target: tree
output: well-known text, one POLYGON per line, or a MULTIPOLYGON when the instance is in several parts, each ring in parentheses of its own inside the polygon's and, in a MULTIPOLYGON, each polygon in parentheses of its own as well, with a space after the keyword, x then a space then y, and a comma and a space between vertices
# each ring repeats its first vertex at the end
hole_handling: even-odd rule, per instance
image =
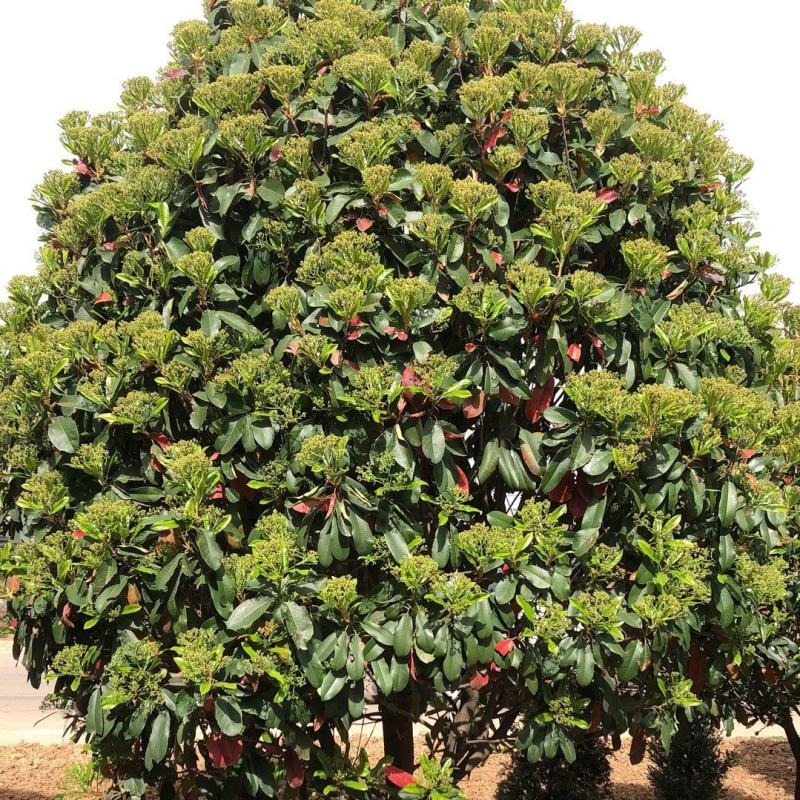
POLYGON ((177 25, 161 77, 128 80, 116 113, 68 113, 60 127, 75 169, 48 173, 33 196, 44 234, 37 276, 12 279, 3 313, 0 452, 4 471, 4 527, 14 540, 1 557, 16 628, 15 647, 34 683, 53 675, 56 694, 119 791, 134 798, 156 783, 164 795, 343 797, 457 797, 455 785, 497 747, 512 742, 532 761, 559 754, 570 762, 584 733, 632 731, 635 758, 652 732, 668 742, 686 708, 713 710, 730 664, 752 658, 762 626, 784 611, 788 596, 757 597, 761 581, 786 585, 788 551, 796 551, 800 414, 797 398, 800 315, 769 255, 759 252, 739 187, 751 163, 730 151, 716 123, 681 102, 683 87, 658 84, 662 55, 636 49, 636 30, 577 24, 558 0, 513 0, 485 5, 318 2, 263 5, 256 0, 209 1, 208 20, 177 25), (387 762, 370 763, 350 729, 359 720, 382 721, 387 762), (419 759, 412 727, 417 721, 430 729, 419 759))

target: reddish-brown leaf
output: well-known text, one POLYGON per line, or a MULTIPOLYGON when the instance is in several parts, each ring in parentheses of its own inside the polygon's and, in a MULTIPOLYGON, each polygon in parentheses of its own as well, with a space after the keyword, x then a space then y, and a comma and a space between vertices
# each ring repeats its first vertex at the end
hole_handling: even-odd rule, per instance
POLYGON ((305 770, 296 751, 290 748, 285 752, 286 778, 288 786, 293 789, 299 789, 305 782, 305 770))
POLYGON ((464 404, 462 409, 465 419, 473 419, 482 415, 485 409, 487 397, 485 392, 481 391, 475 391, 472 395, 464 404))
POLYGON ((225 769, 234 766, 240 759, 243 749, 243 742, 241 737, 232 738, 224 735, 218 732, 212 732, 207 741, 207 747, 212 766, 217 769, 225 769))
POLYGON ((637 725, 632 736, 630 752, 630 762, 635 765, 641 763, 645 754, 645 739, 644 730, 641 725, 637 725))
POLYGON ((373 221, 365 217, 361 217, 356 220, 356 225, 357 229, 361 232, 365 232, 373 226, 373 221))
POLYGON ((532 390, 531 397, 527 402, 525 408, 525 415, 528 420, 533 423, 537 422, 545 411, 552 405, 555 387, 555 379, 551 376, 545 384, 532 390))
POLYGON ((457 487, 459 491, 466 495, 470 494, 469 493, 469 480, 466 474, 457 464, 455 468, 458 475, 457 487))
POLYGON ((384 775, 387 781, 398 788, 403 788, 414 782, 414 776, 411 774, 392 765, 389 765, 384 768, 384 775))
POLYGON ((609 188, 605 188, 598 191, 596 194, 597 199, 601 202, 607 205, 616 201, 619 197, 619 192, 609 188))

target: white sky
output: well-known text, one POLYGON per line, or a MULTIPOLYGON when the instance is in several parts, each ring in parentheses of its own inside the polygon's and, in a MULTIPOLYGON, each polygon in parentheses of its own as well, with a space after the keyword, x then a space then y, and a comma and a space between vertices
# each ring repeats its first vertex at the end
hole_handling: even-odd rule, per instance
MULTIPOLYGON (((662 50, 668 60, 665 78, 689 86, 688 102, 723 122, 732 145, 757 161, 749 182, 748 194, 763 234, 762 245, 781 257, 780 272, 796 277, 795 300, 800 302, 800 264, 793 251, 797 249, 797 202, 793 195, 798 185, 797 139, 799 130, 797 49, 800 44, 800 13, 794 0, 590 0, 571 0, 570 7, 582 21, 635 25, 644 32, 642 47, 662 50)), ((58 142, 57 120, 68 110, 80 108, 97 113, 115 108, 122 80, 135 75, 152 74, 167 61, 166 44, 174 22, 200 15, 200 0, 138 0, 134 3, 105 0, 43 0, 9 4, 4 16, 5 35, 0 54, 4 122, 0 127, 0 152, 5 153, 0 208, 4 237, 0 269, 0 287, 12 275, 33 270, 37 230, 27 197, 45 170, 58 166, 64 155, 58 142)))

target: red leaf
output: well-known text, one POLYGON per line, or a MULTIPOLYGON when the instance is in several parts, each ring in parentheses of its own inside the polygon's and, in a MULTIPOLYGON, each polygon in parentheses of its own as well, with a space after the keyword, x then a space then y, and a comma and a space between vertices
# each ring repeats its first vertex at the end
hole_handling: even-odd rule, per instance
POLYGON ((607 205, 612 203, 619 199, 619 192, 609 188, 605 188, 598 191, 596 194, 597 199, 601 202, 607 205))
POLYGON ((555 502, 563 503, 568 501, 573 495, 575 491, 575 485, 574 472, 568 472, 555 489, 548 493, 547 497, 555 502))
POLYGON ((489 682, 489 678, 488 674, 484 674, 478 671, 476 671, 471 678, 470 683, 471 688, 475 690, 479 690, 485 687, 489 682))
POLYGON ((337 493, 335 489, 327 500, 326 519, 330 518, 334 511, 337 498, 337 493))
POLYGON ((207 747, 212 766, 217 769, 225 769, 235 765, 239 760, 243 751, 243 742, 241 737, 231 738, 224 735, 218 732, 213 732, 207 740, 207 747))
POLYGON ((109 292, 105 291, 101 291, 97 296, 94 301, 94 305, 110 303, 114 300, 113 296, 109 292))
POLYGON ((482 391, 475 391, 469 399, 463 406, 463 414, 466 419, 473 419, 482 415, 485 409, 487 397, 486 393, 482 391))
POLYGON ((708 666, 706 657, 695 641, 691 647, 689 660, 687 666, 687 675, 692 681, 692 691, 696 694, 700 694, 705 687, 708 670, 708 666))
POLYGON ((756 451, 752 449, 744 449, 740 451, 740 459, 743 461, 747 461, 751 459, 756 453, 756 451))
POLYGON ((210 500, 219 500, 224 499, 224 488, 223 484, 219 482, 214 489, 209 493, 208 498, 210 500))
POLYGON ((181 68, 177 68, 166 72, 165 77, 169 79, 173 79, 185 77, 189 76, 191 74, 186 70, 181 68))
POLYGON ((455 467, 459 477, 457 487, 462 493, 466 495, 469 494, 469 481, 467 476, 463 470, 458 466, 455 467))
POLYGON ((582 354, 582 346, 576 343, 574 343, 569 345, 567 349, 567 355, 573 362, 578 363, 580 362, 582 354))
POLYGON ((77 159, 74 163, 74 169, 76 173, 85 176, 91 176, 91 171, 82 159, 77 159))
POLYGON ((315 498, 307 501, 301 501, 292 506, 292 510, 297 512, 306 514, 319 507, 328 503, 328 498, 315 498))
POLYGON ((275 144, 271 149, 269 155, 269 160, 273 162, 279 160, 282 154, 282 148, 279 144, 275 144))
POLYGON ((632 737, 630 752, 630 762, 635 765, 641 763, 645 754, 645 739, 644 730, 641 725, 637 725, 632 737))
POLYGON ((313 728, 314 732, 318 732, 322 727, 325 721, 325 717, 319 715, 314 718, 313 728))
POLYGON ((372 227, 373 223, 369 218, 361 217, 356 220, 356 224, 357 228, 360 232, 364 232, 372 227))
POLYGON ((112 251, 116 250, 118 246, 120 247, 123 245, 118 245, 117 242, 106 242, 103 244, 103 248, 107 251, 112 251))
POLYGON ((588 506, 587 500, 579 493, 571 495, 573 496, 569 498, 567 505, 570 513, 574 519, 578 519, 582 518, 586 511, 588 506))
POLYGON ((707 193, 713 192, 723 188, 723 183, 720 181, 716 181, 718 182, 708 183, 700 185, 700 191, 707 193))
POLYGON ((475 351, 477 348, 477 344, 473 342, 470 342, 466 344, 464 349, 467 353, 471 353, 475 351))
POLYGON ((505 260, 502 254, 498 252, 494 251, 489 251, 492 258, 498 266, 502 266, 505 262, 505 260))
POLYGON ((498 140, 506 135, 506 131, 504 127, 498 126, 492 130, 483 147, 483 152, 485 153, 494 148, 498 140))
POLYGON ((543 386, 532 389, 531 397, 527 402, 525 408, 525 415, 528 420, 532 422, 537 422, 541 417, 542 413, 552 405, 555 387, 555 379, 551 376, 543 386))
POLYGON ((511 405, 515 406, 519 406, 521 398, 517 396, 505 387, 501 386, 499 390, 499 396, 502 401, 511 405))
POLYGON ((384 775, 387 781, 398 788, 403 788, 414 782, 414 776, 411 774, 392 765, 389 765, 384 768, 384 775))
POLYGON ((515 178, 505 184, 506 188, 513 193, 518 193, 521 189, 521 184, 519 180, 515 178))
POLYGON ((515 644, 513 639, 504 639, 495 644, 495 651, 502 656, 508 655, 514 648, 515 644))
POLYGON ((161 450, 165 450, 169 449, 172 445, 171 441, 163 432, 159 432, 151 435, 151 440, 161 448, 161 450))
POLYGON ((346 338, 348 341, 352 341, 360 339, 361 334, 360 330, 356 330, 351 331, 346 338))
POLYGON ((293 789, 299 789, 305 782, 305 770, 295 750, 290 748, 285 752, 286 777, 288 786, 293 789))
POLYGON ((72 534, 74 538, 79 539, 83 539, 86 535, 86 534, 83 530, 78 529, 74 530, 73 530, 72 534))
POLYGON ((379 215, 382 217, 386 217, 388 214, 388 207, 384 206, 383 206, 379 208, 379 215))
POLYGON ((75 625, 71 620, 70 617, 72 609, 71 605, 68 603, 63 606, 61 617, 61 621, 64 626, 69 628, 74 629, 75 625))
POLYGON ((401 377, 401 387, 417 386, 420 385, 420 381, 418 377, 411 366, 406 366, 401 377))

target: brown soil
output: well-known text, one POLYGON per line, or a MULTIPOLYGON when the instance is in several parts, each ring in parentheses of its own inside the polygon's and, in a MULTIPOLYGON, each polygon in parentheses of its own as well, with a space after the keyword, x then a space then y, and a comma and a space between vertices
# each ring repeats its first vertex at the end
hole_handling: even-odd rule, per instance
MULTIPOLYGON (((44 746, 22 744, 18 746, 0 748, 0 800, 50 800, 66 791, 68 800, 85 800, 71 792, 65 784, 65 774, 70 764, 85 757, 78 747, 72 745, 44 746)), ((742 739, 724 744, 726 749, 734 749, 740 762, 729 772, 724 800, 791 800, 793 795, 794 763, 786 742, 768 739, 742 739)), ((632 766, 624 749, 613 757, 614 800, 652 800, 647 778, 647 763, 632 766)), ((495 786, 506 764, 504 757, 496 757, 475 773, 463 788, 469 800, 493 800, 495 786)))

